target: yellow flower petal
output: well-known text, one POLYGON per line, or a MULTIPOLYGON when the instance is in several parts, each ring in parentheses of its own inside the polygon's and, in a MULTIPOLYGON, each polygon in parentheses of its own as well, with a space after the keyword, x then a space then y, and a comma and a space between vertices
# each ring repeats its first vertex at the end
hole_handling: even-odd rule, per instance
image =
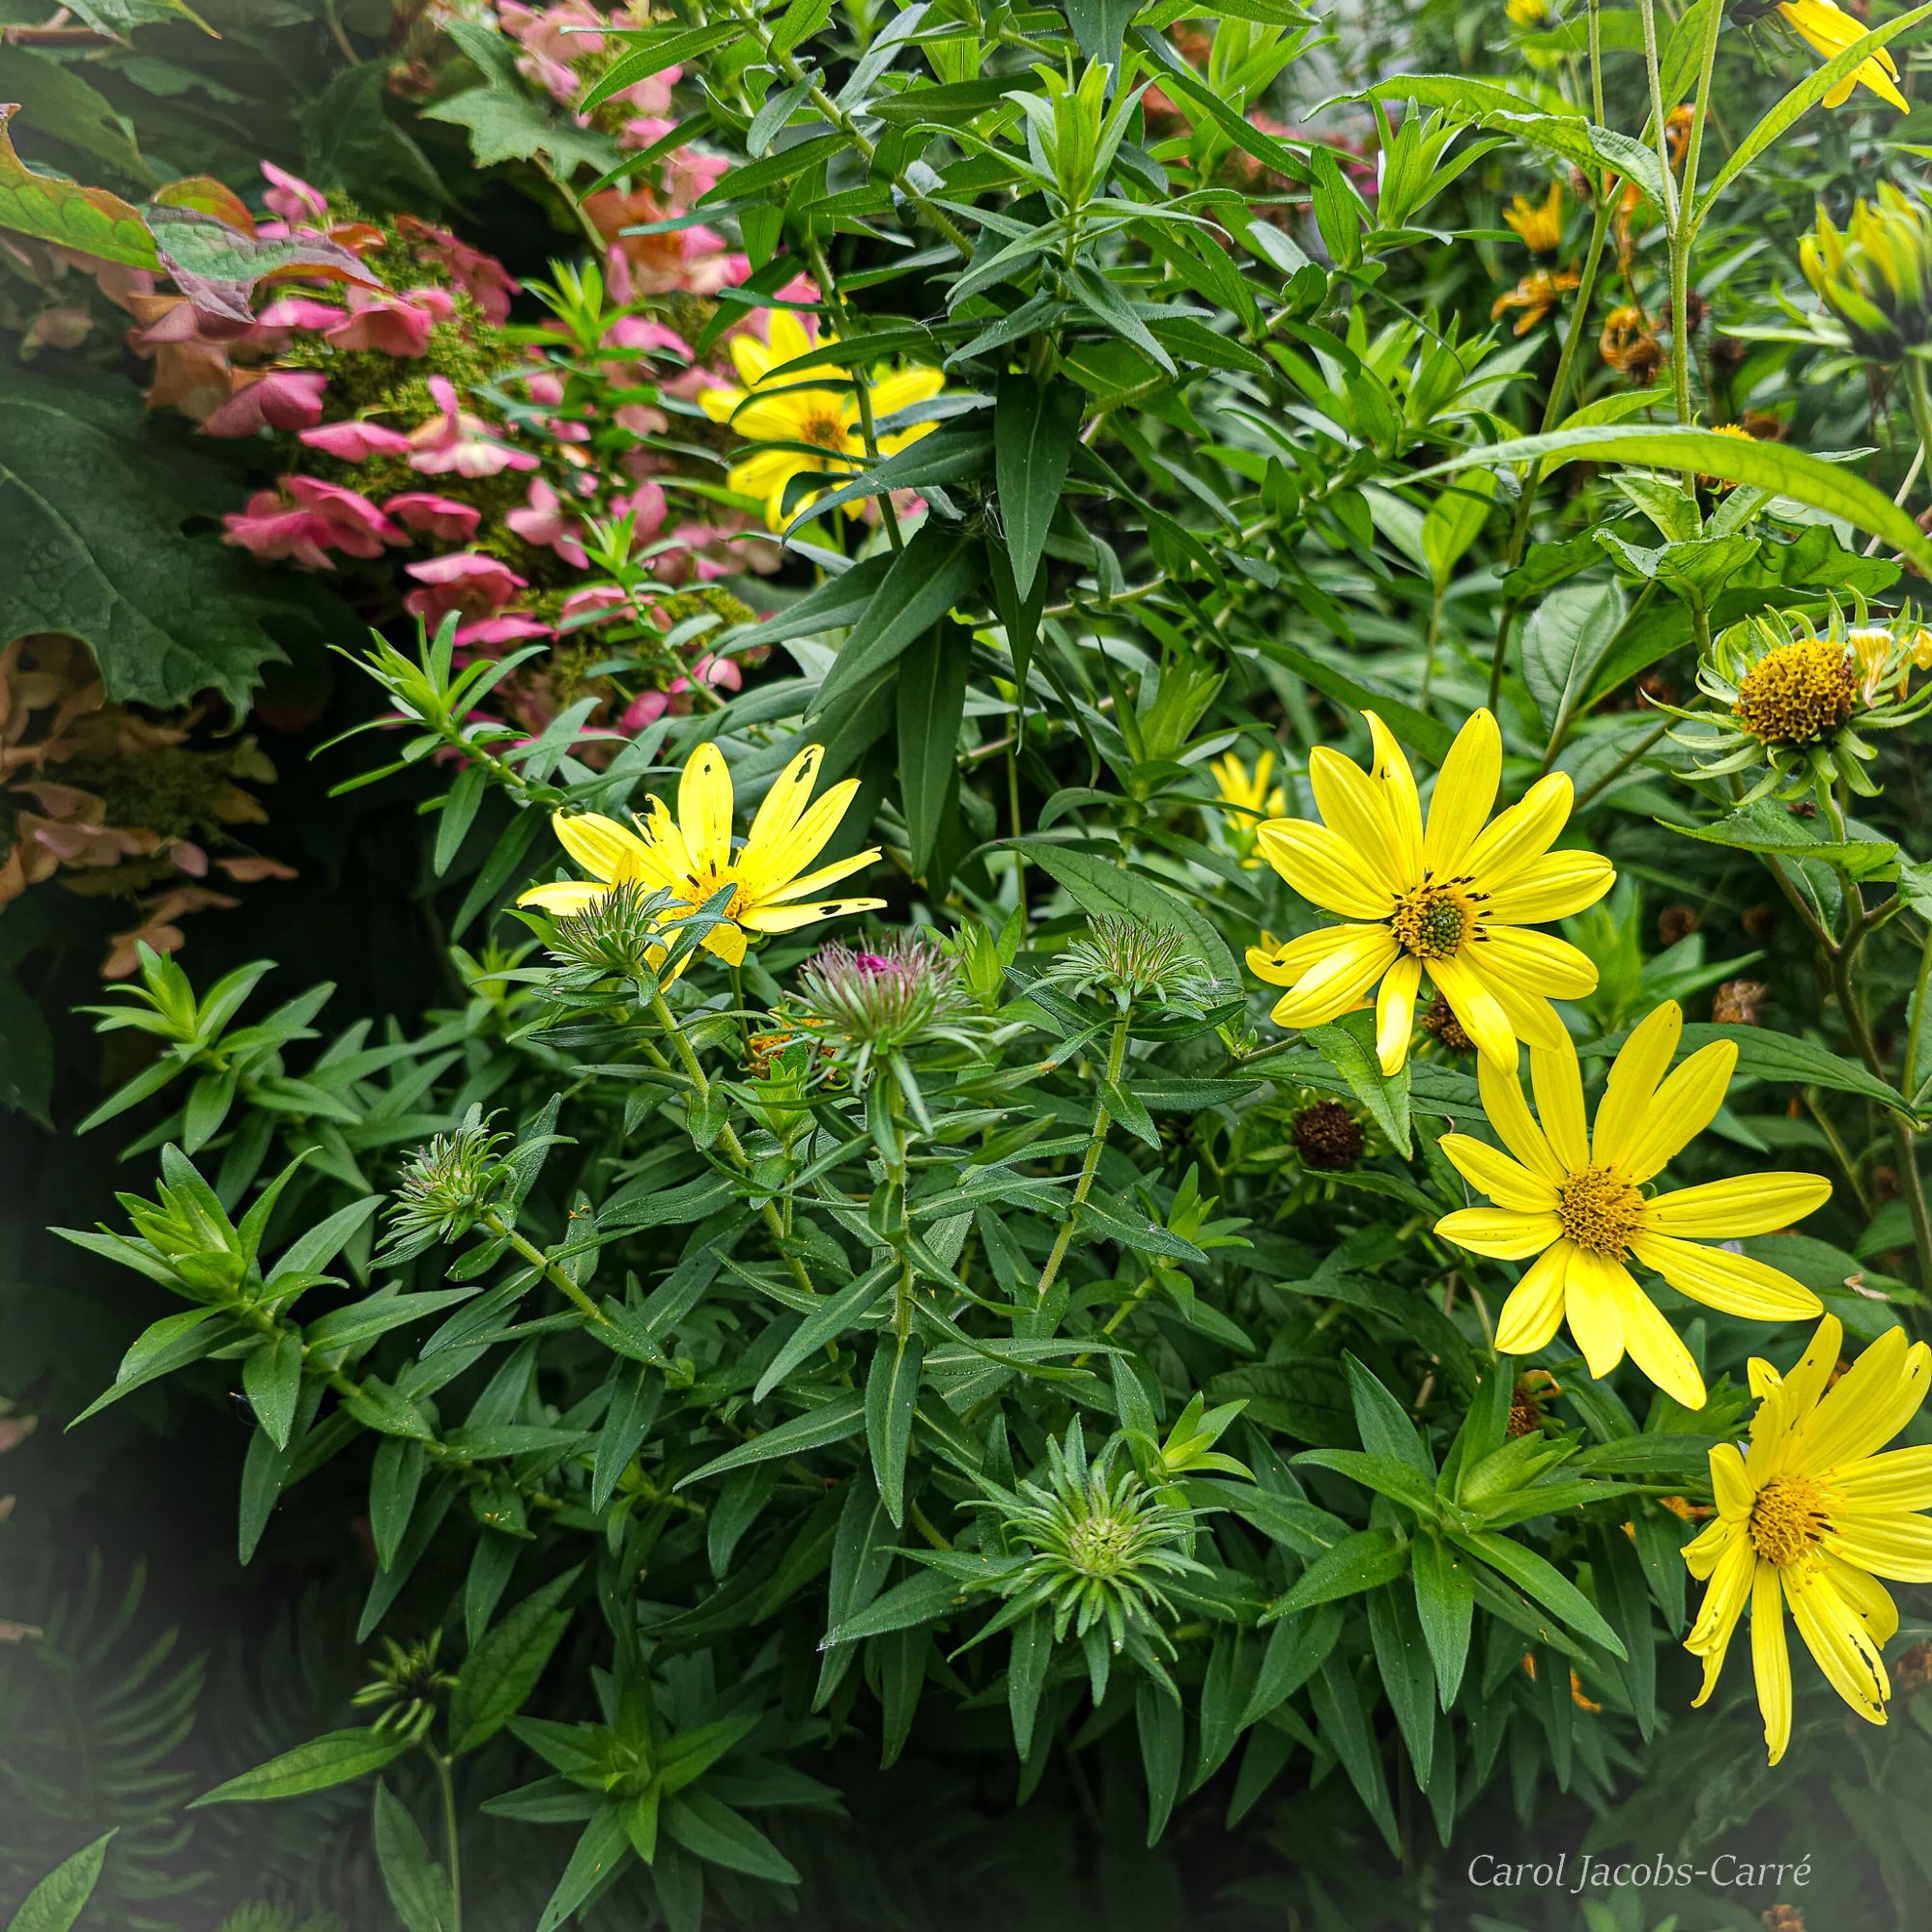
POLYGON ((1336 952, 1348 950, 1356 943, 1352 935, 1376 929, 1354 925, 1337 925, 1319 928, 1267 950, 1258 946, 1247 949, 1245 956, 1251 971, 1267 983, 1293 987, 1310 968, 1336 952))
POLYGON ((881 855, 881 848, 873 847, 818 868, 770 892, 752 895, 753 905, 760 909, 822 895, 828 887, 871 866, 881 855))
POLYGON ((727 766, 716 743, 705 743, 688 759, 681 776, 678 793, 678 821, 688 850, 700 873, 722 874, 730 867, 733 814, 733 792, 727 766))
POLYGON ((1870 1456, 1836 1466, 1833 1475, 1833 1487, 1840 1513, 1881 1513, 1932 1508, 1932 1446, 1913 1446, 1870 1456))
POLYGON ((1522 867, 1505 887, 1493 891, 1486 908, 1492 921, 1517 924, 1538 924, 1566 918, 1596 902, 1613 885, 1615 874, 1609 861, 1594 853, 1569 849, 1548 853, 1522 867))
MULTIPOLYGON (((770 347, 770 367, 779 367, 807 354, 813 344, 801 318, 790 309, 775 308, 770 311, 767 324, 767 334, 770 347)), ((825 338, 825 346, 829 346, 838 338, 829 332, 825 338)))
POLYGON ((1623 1304, 1625 1293, 1637 1293, 1622 1263, 1579 1249, 1573 1249, 1565 1280, 1566 1315, 1570 1332, 1594 1377, 1601 1379, 1614 1370, 1625 1353, 1623 1304))
POLYGON ((1702 1409, 1706 1400, 1706 1385, 1690 1351, 1669 1322, 1625 1270, 1618 1288, 1625 1345, 1635 1366, 1662 1390, 1689 1409, 1702 1409))
POLYGON ((1870 1576, 1833 1557, 1824 1558, 1825 1573, 1849 1609, 1859 1618, 1875 1643, 1883 1647, 1896 1634, 1899 1622, 1898 1609, 1889 1592, 1870 1576))
POLYGON ((1364 870, 1398 891, 1419 883, 1418 875, 1404 865, 1398 838, 1390 819, 1385 788, 1332 747, 1317 746, 1309 756, 1309 781, 1323 822, 1357 854, 1364 870))
POLYGON ((1299 1028, 1317 1026, 1356 1006, 1398 957, 1398 949, 1385 928, 1371 926, 1350 926, 1350 948, 1332 953, 1307 972, 1274 1008, 1273 1016, 1278 1025, 1299 1028))
POLYGON ((516 902, 520 906, 535 906, 557 917, 566 917, 576 914, 606 894, 609 889, 602 885, 568 882, 560 882, 535 886, 521 894, 516 902))
POLYGON ((1645 1230, 1639 1231, 1632 1239, 1631 1252, 1680 1293, 1727 1314, 1759 1321, 1803 1320, 1820 1313, 1822 1306, 1815 1293, 1782 1271, 1755 1259, 1645 1230))
POLYGON ((823 760, 823 746, 810 745, 797 754, 773 782, 758 807, 746 840, 746 855, 777 847, 795 827, 806 810, 823 760))
POLYGON ((1747 1538, 1734 1530, 1722 1547, 1710 1573, 1712 1584, 1685 1647, 1703 1661, 1703 1682, 1692 1702, 1693 1708, 1704 1704, 1716 1689, 1736 1626, 1751 1591, 1751 1585, 1758 1564, 1747 1538))
POLYGON ((1539 1253, 1561 1237, 1561 1227, 1553 1214, 1538 1214, 1504 1208, 1468 1208, 1452 1211, 1435 1223, 1435 1234, 1472 1252, 1501 1259, 1522 1259, 1539 1253))
POLYGON ((1783 1603, 1778 1571, 1769 1564, 1759 1563, 1754 1570, 1751 1591, 1751 1642, 1753 1670, 1771 1765, 1776 1766, 1788 1747, 1792 1718, 1790 1667, 1783 1628, 1783 1603))
POLYGON ((1431 799, 1424 847, 1425 862, 1437 876, 1457 876, 1463 868, 1462 861, 1492 812, 1501 779, 1503 746, 1494 716, 1486 708, 1474 712, 1462 727, 1440 768, 1431 799))
POLYGON ((1519 1044, 1548 1051, 1569 1042, 1568 1031, 1548 999, 1526 991, 1510 979, 1492 970, 1488 947, 1475 949, 1464 955, 1473 973, 1501 1009, 1519 1044))
POLYGON ((1778 1172, 1742 1176, 1664 1193, 1646 1204, 1644 1226, 1666 1236, 1730 1239, 1773 1233, 1789 1227, 1827 1203, 1833 1186, 1825 1178, 1798 1173, 1778 1172))
POLYGON ((739 408, 749 400, 749 389, 729 386, 721 386, 704 389, 698 397, 700 406, 709 419, 719 422, 728 422, 739 408))
POLYGON ((1392 913, 1396 891, 1336 832, 1311 821, 1289 818, 1269 820, 1258 828, 1257 840, 1263 855, 1293 891, 1321 908, 1347 919, 1384 920, 1392 913))
POLYGON ((622 883, 638 877, 649 855, 643 840, 615 821, 594 812, 572 815, 553 814, 553 829, 565 851, 583 868, 609 884, 622 883))
POLYGON ((1413 773, 1402 749, 1377 713, 1370 709, 1362 714, 1370 729, 1373 749, 1372 777, 1380 791, 1399 876, 1418 883, 1422 877, 1424 840, 1418 792, 1413 773))
POLYGON ((1553 1050, 1533 1049, 1529 1057, 1531 1081, 1541 1122, 1555 1158, 1566 1174, 1579 1172, 1591 1164, 1579 1062, 1574 1046, 1567 1037, 1561 1046, 1553 1050))
POLYGON ((946 376, 936 368, 918 366, 892 373, 869 384, 869 398, 875 421, 931 399, 946 388, 946 376))
POLYGON ((1783 1589, 1801 1636, 1833 1689, 1858 1715, 1873 1723, 1885 1723, 1889 1682, 1882 1660, 1863 1624, 1845 1602, 1822 1569, 1795 1565, 1782 1573, 1783 1589))
POLYGON ((1555 1187, 1566 1178, 1568 1169, 1559 1161, 1544 1132, 1532 1117, 1516 1072, 1500 1069, 1490 1060, 1479 1059, 1477 1071, 1481 1100, 1489 1122, 1509 1150, 1524 1167, 1555 1187))
POLYGON ((1378 996, 1376 1044, 1378 1064, 1385 1076, 1392 1075, 1405 1062, 1412 1036, 1414 1005, 1419 988, 1422 962, 1410 954, 1398 957, 1383 977, 1378 996))
POLYGON ((1737 1520, 1747 1516, 1753 1494, 1746 1475, 1743 1459, 1735 1444, 1726 1442, 1718 1445, 1709 1452, 1708 1460, 1716 1505, 1720 1519, 1737 1520))
POLYGON ((1430 975, 1479 1052, 1513 1072, 1518 1060, 1517 1036, 1500 1003, 1463 955, 1429 961, 1430 975))
POLYGON ((1620 1162, 1627 1174, 1639 1184, 1654 1176, 1713 1120, 1721 1105, 1736 1064, 1736 1041, 1726 1039, 1712 1042, 1692 1053, 1660 1084, 1648 1114, 1629 1142, 1620 1162))
POLYGON ((1932 1581, 1932 1520, 1917 1515, 1847 1514, 1834 1505, 1832 1529, 1825 1539, 1827 1547, 1842 1559, 1867 1573, 1898 1582, 1920 1583, 1932 1581))
POLYGON ((1499 1353, 1520 1355, 1538 1352, 1552 1341, 1564 1314, 1566 1277, 1573 1249, 1567 1241, 1553 1240, 1524 1273, 1504 1303, 1498 1319, 1495 1346, 1499 1353))
POLYGON ((1439 1149, 1467 1181, 1500 1207, 1534 1214, 1553 1214, 1557 1207, 1557 1192, 1551 1182, 1510 1156, 1470 1136, 1452 1132, 1438 1140, 1439 1149))
POLYGON ((1474 877, 1476 891, 1494 894, 1545 854, 1569 818, 1574 791, 1568 776, 1555 772, 1537 781, 1520 803, 1502 812, 1473 840, 1463 860, 1462 871, 1474 877))
POLYGON ((1808 1471, 1825 1471, 1873 1454, 1902 1429, 1922 1404, 1932 1367, 1932 1352, 1923 1342, 1908 1346, 1902 1329, 1893 1326, 1877 1339, 1823 1396, 1814 1412, 1798 1427, 1795 1466, 1808 1471))
POLYGON ((878 897, 859 897, 832 900, 815 900, 803 905, 767 906, 753 909, 743 916, 743 923, 752 930, 769 933, 790 931, 821 920, 883 909, 888 902, 878 897))
POLYGON ((779 837, 769 841, 748 842, 740 860, 740 874, 753 897, 768 897, 778 888, 800 875, 815 859, 840 824, 859 789, 857 781, 847 779, 830 787, 779 837))
POLYGON ((1632 1033, 1619 1051, 1610 1070, 1606 1091, 1597 1110, 1592 1147, 1593 1158, 1597 1163, 1621 1165, 1648 1121, 1655 1093, 1672 1061, 1682 1031, 1682 1011, 1675 1002, 1666 1001, 1654 1009, 1632 1033))
POLYGON ((1576 947, 1559 938, 1541 931, 1507 925, 1488 925, 1474 955, 1486 977, 1505 979, 1526 992, 1543 1000, 1582 998, 1595 991, 1600 979, 1596 964, 1576 947))
MULTIPOLYGON (((1827 62, 1863 37, 1865 24, 1826 0, 1783 0, 1776 9, 1790 27, 1827 62)), ((1825 104, 1834 108, 1843 104, 1857 84, 1862 84, 1902 112, 1909 112, 1909 104, 1897 86, 1898 71, 1889 49, 1882 48, 1825 95, 1825 104)))

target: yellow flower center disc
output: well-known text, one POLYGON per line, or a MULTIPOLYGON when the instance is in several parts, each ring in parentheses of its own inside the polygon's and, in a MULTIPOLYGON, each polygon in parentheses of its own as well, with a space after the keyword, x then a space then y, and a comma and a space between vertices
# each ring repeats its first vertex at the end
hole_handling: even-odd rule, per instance
POLYGON ((1799 745, 1825 740, 1850 719, 1856 701, 1857 682, 1854 655, 1842 644, 1829 639, 1813 639, 1776 647, 1760 660, 1744 678, 1733 709, 1736 716, 1751 733, 1769 744, 1799 745))
POLYGON ((1757 1493, 1748 1520, 1748 1535, 1759 1556, 1776 1566, 1786 1567, 1802 1559, 1831 1526, 1821 1488, 1808 1479, 1789 1476, 1771 1479, 1757 1493))
POLYGON ((1593 1166, 1572 1173, 1559 1189, 1557 1212, 1565 1235, 1577 1246, 1595 1255, 1621 1257, 1642 1219, 1642 1200, 1635 1186, 1616 1169, 1603 1166, 1593 1166))
POLYGON ((1403 895, 1389 921, 1392 935, 1405 951, 1426 960, 1449 957, 1459 950, 1468 932, 1473 917, 1467 902, 1451 887, 1427 883, 1403 895))

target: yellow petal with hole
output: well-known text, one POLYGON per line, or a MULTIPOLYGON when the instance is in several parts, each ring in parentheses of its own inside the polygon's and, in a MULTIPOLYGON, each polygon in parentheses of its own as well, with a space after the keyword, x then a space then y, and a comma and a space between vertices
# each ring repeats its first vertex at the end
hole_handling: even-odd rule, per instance
POLYGON ((1464 857, 1492 811, 1501 778, 1503 746, 1494 716, 1486 708, 1474 712, 1458 733, 1436 778, 1430 805, 1424 847, 1425 862, 1437 877, 1462 874, 1464 857))

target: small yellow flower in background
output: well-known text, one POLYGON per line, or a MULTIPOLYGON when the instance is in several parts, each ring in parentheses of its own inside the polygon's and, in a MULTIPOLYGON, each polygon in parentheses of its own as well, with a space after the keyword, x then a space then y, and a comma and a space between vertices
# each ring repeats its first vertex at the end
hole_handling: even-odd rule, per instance
POLYGON ((1268 749, 1262 752, 1250 769, 1233 750, 1210 761, 1209 769, 1217 782, 1219 803, 1231 809, 1220 814, 1233 840, 1242 854, 1242 866, 1258 869, 1262 862, 1254 849, 1257 825, 1264 819, 1283 817, 1287 811, 1287 796, 1282 784, 1272 781, 1277 760, 1275 751, 1268 749))
POLYGON ((1932 670, 1932 630, 1922 626, 1868 626, 1851 628, 1845 639, 1857 665, 1860 699, 1867 706, 1875 705, 1889 688, 1898 696, 1906 696, 1912 670, 1932 670))
POLYGON ((1758 1173, 1646 1197, 1641 1189, 1716 1117, 1736 1065, 1737 1045, 1728 1038, 1703 1046, 1670 1071, 1682 1032, 1682 1009, 1667 1001, 1633 1031, 1612 1065, 1591 1135, 1586 1132, 1580 1065, 1567 1036, 1553 1051, 1532 1047, 1529 1066, 1538 1118, 1533 1119, 1516 1075, 1479 1062, 1479 1085, 1486 1115, 1509 1152, 1456 1132, 1439 1144, 1459 1172, 1496 1206, 1453 1211, 1435 1224, 1436 1234, 1474 1253, 1510 1260, 1537 1258, 1502 1306, 1494 1344, 1501 1354, 1529 1354, 1547 1347, 1564 1319, 1593 1376, 1610 1374, 1627 1350, 1643 1375, 1690 1409, 1704 1406, 1706 1386, 1685 1344, 1636 1283, 1626 1262, 1633 1257, 1685 1295, 1740 1318, 1778 1321, 1817 1315, 1823 1306, 1811 1290, 1763 1262, 1706 1244, 1781 1230, 1823 1205, 1832 1191, 1828 1179, 1800 1173, 1758 1173))
POLYGON ((1843 1336, 1839 1321, 1827 1315, 1799 1364, 1784 1378, 1765 1360, 1750 1361, 1751 1391, 1761 1398, 1747 1452, 1723 1443, 1708 1453, 1718 1516, 1682 1552, 1691 1575, 1709 1585, 1686 1648, 1704 1662, 1698 1706, 1711 1697, 1747 1602, 1750 1609, 1752 1663, 1771 1764, 1776 1765, 1789 1744, 1793 1689, 1783 1618, 1786 1607, 1827 1680, 1860 1717, 1882 1725, 1890 1686, 1880 1653, 1898 1628, 1898 1610, 1879 1580, 1932 1582, 1932 1521, 1918 1513, 1932 1506, 1932 1446, 1877 1453, 1919 1409, 1932 1373, 1932 1350, 1892 1327, 1833 1382, 1843 1336))
POLYGON ((1512 309, 1523 310, 1513 332, 1518 336, 1523 335, 1547 318, 1559 303, 1563 296, 1577 289, 1580 281, 1579 273, 1574 270, 1552 270, 1538 269, 1523 277, 1514 289, 1498 297, 1492 305, 1492 321, 1501 320, 1512 309))
POLYGON ((680 779, 676 817, 653 795, 631 828, 600 814, 553 815, 554 830, 566 850, 592 877, 592 882, 562 882, 532 887, 517 900, 563 917, 576 914, 616 886, 628 884, 670 895, 664 921, 675 925, 729 885, 733 890, 724 917, 702 938, 702 947, 734 966, 745 956, 748 935, 784 932, 839 915, 880 909, 886 901, 871 897, 824 899, 824 889, 865 868, 881 855, 877 847, 808 871, 841 821, 859 788, 856 781, 845 780, 810 803, 823 754, 821 746, 810 746, 789 763, 763 799, 742 846, 732 845, 733 789, 725 762, 714 744, 705 744, 689 760, 680 779))
POLYGON ((1289 988, 1271 1015, 1281 1027, 1310 1028, 1359 1006, 1377 986, 1377 1051, 1385 1075, 1400 1069, 1409 1053, 1414 1003, 1425 972, 1481 1055, 1513 1071, 1519 1038, 1552 1045, 1569 1037, 1548 1000, 1585 996, 1597 985, 1597 969, 1575 946, 1527 927, 1580 912, 1607 892, 1615 876, 1607 860, 1592 853, 1548 850, 1569 817, 1573 786, 1562 773, 1540 779, 1520 802, 1489 821, 1501 781, 1502 744, 1495 719, 1484 708, 1465 722, 1441 766, 1424 827, 1415 781, 1404 753, 1375 712, 1364 713, 1374 744, 1374 767, 1366 772, 1328 746, 1310 753, 1309 778, 1323 823, 1285 817, 1263 823, 1257 836, 1261 853, 1297 894, 1352 923, 1325 927, 1271 949, 1250 948, 1247 962, 1262 980, 1289 988))
MULTIPOLYGON (((762 500, 769 528, 779 531, 825 494, 819 490, 800 497, 788 515, 784 506, 785 489, 795 475, 824 475, 830 489, 857 474, 867 462, 854 370, 833 364, 774 380, 771 371, 803 355, 813 346, 795 314, 775 308, 770 315, 768 343, 745 333, 733 338, 729 349, 743 386, 707 388, 697 398, 706 414, 752 441, 802 446, 764 449, 734 464, 726 481, 733 492, 762 500)), ((946 379, 940 370, 917 365, 866 382, 875 423, 942 392, 946 379)), ((924 422, 875 438, 881 455, 895 453, 936 427, 924 422)), ((820 347, 837 341, 828 334, 820 347)))
MULTIPOLYGON (((1776 11, 1799 37, 1827 62, 1861 39, 1870 28, 1828 0, 1781 0, 1776 11)), ((1846 102, 1857 85, 1863 85, 1902 112, 1909 112, 1909 104, 1898 88, 1899 71, 1889 49, 1882 47, 1824 96, 1826 106, 1835 108, 1846 102)))
POLYGON ((1529 29, 1544 25, 1550 17, 1549 0, 1506 0, 1505 10, 1508 19, 1519 28, 1529 29))
POLYGON ((1523 195, 1516 196, 1502 217, 1506 225, 1520 237, 1533 254, 1550 254, 1556 251, 1562 241, 1564 197, 1561 182, 1552 182, 1544 202, 1536 203, 1523 195))

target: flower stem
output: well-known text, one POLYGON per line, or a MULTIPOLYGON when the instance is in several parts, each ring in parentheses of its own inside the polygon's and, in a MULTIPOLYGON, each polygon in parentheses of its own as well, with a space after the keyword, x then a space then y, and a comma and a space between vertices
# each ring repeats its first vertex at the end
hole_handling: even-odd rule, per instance
MULTIPOLYGON (((1096 1102, 1095 1116, 1066 1218, 1062 1224, 1042 1270, 1037 1289, 1037 1299, 1043 1301, 1057 1277, 1071 1239, 1077 1209, 1091 1191, 1111 1124, 1111 1116, 1104 1098, 1096 1102)), ((1106 1073, 1106 1082, 1111 1086, 1119 1082, 1123 1065, 1131 1012, 1131 1005, 1119 1017, 1111 1035, 1106 1073)))
POLYGON ((425 1750, 435 1771, 440 1795, 447 1861, 451 1915, 449 1932, 462 1932, 462 1901, 459 1833, 455 1790, 450 1759, 440 1751, 426 1744, 425 1750))

